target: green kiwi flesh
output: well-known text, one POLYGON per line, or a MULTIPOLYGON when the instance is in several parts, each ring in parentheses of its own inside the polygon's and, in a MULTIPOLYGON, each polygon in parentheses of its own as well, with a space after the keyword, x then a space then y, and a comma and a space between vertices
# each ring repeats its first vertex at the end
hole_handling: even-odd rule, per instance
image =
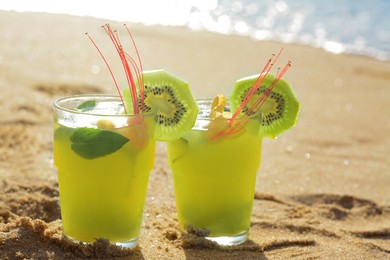
MULTIPOLYGON (((258 112, 263 114, 262 118, 263 132, 264 137, 275 138, 283 132, 295 125, 300 108, 300 104, 290 85, 286 80, 280 79, 276 84, 269 96, 258 112)), ((229 98, 232 109, 232 111, 236 111, 237 109, 243 101, 250 88, 254 85, 258 77, 258 75, 243 78, 237 81, 229 98)), ((243 109, 240 116, 243 116, 273 82, 276 76, 272 74, 268 74, 260 86, 251 98, 247 105, 243 109)))
MULTIPOLYGON (((169 73, 163 70, 155 70, 151 71, 146 71, 143 73, 144 81, 144 106, 143 108, 145 113, 153 113, 156 126, 155 136, 156 140, 169 142, 178 139, 193 127, 198 113, 198 108, 190 90, 188 83, 169 73)), ((132 113, 133 109, 132 101, 129 88, 124 88, 123 95, 127 113, 132 113)), ((138 107, 142 110, 142 102, 140 101, 138 107)), ((138 93, 139 98, 137 99, 141 101, 140 93, 138 93)))

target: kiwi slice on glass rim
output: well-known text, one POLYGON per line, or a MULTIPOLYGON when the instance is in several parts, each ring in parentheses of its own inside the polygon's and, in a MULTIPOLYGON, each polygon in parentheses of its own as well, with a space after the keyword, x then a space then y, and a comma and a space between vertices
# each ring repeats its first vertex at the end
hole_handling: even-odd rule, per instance
MULTIPOLYGON (((262 118, 263 132, 264 137, 275 138, 283 132, 295 125, 298 115, 300 107, 300 104, 290 84, 285 79, 278 79, 264 103, 257 112, 263 114, 262 118)), ((229 98, 232 111, 237 110, 243 102, 246 96, 258 79, 258 74, 240 79, 236 82, 233 90, 229 98)), ((272 85, 275 79, 275 75, 268 73, 260 85, 253 94, 250 99, 242 109, 239 116, 244 116, 250 114, 251 109, 267 90, 269 92, 269 86, 272 85)))
MULTIPOLYGON (((188 83, 163 70, 145 71, 144 72, 139 51, 129 28, 124 23, 124 26, 131 40, 133 51, 137 55, 134 59, 123 47, 116 30, 112 30, 110 24, 106 24, 102 27, 109 37, 115 47, 123 66, 128 85, 122 91, 110 66, 107 60, 100 49, 92 38, 86 33, 87 36, 91 41, 101 56, 109 71, 114 82, 117 91, 125 107, 124 112, 128 114, 133 114, 152 113, 156 124, 155 131, 155 138, 159 141, 172 141, 179 138, 192 128, 195 122, 198 112, 198 108, 190 90, 188 83)), ((143 127, 137 129, 138 136, 142 136, 143 127)), ((79 109, 85 109, 92 104, 86 104, 79 109)), ((133 122, 132 125, 137 124, 133 122)))
MULTIPOLYGON (((172 141, 178 139, 193 127, 198 113, 198 108, 190 90, 188 83, 164 70, 143 71, 143 100, 145 101, 138 104, 139 109, 142 110, 146 113, 153 113, 156 126, 155 136, 158 141, 172 141)), ((123 94, 124 102, 128 113, 132 111, 133 107, 131 95, 129 88, 125 88, 123 94)), ((138 100, 142 100, 141 96, 138 100)), ((139 97, 142 94, 138 93, 139 97)))

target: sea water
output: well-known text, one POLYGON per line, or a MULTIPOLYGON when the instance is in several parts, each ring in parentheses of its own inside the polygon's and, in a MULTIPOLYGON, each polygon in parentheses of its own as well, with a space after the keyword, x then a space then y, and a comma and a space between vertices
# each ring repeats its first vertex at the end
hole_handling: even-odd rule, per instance
POLYGON ((195 30, 203 30, 225 34, 235 34, 252 37, 257 40, 275 40, 288 43, 298 43, 321 48, 334 53, 350 53, 370 56, 380 60, 390 60, 390 2, 386 0, 341 0, 337 1, 321 0, 310 1, 306 0, 243 0, 239 1, 225 0, 151 0, 135 1, 111 0, 107 9, 108 3, 90 0, 78 1, 77 4, 67 1, 38 0, 34 1, 24 0, 0 1, 0 10, 30 11, 56 13, 63 13, 82 16, 88 16, 125 22, 133 22, 148 25, 185 26, 195 30))

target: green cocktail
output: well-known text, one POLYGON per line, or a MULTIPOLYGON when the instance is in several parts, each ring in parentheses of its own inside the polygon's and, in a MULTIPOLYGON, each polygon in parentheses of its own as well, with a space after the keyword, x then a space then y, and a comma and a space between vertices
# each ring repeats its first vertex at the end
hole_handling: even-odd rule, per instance
POLYGON ((173 172, 174 184, 176 197, 178 218, 181 229, 193 234, 205 237, 223 245, 235 245, 246 241, 249 228, 255 188, 256 177, 261 161, 262 138, 261 127, 261 117, 257 116, 252 118, 240 119, 236 121, 236 129, 218 138, 213 138, 213 135, 218 134, 218 125, 228 124, 228 119, 221 119, 220 123, 215 121, 218 119, 209 119, 208 115, 211 105, 211 101, 197 101, 201 116, 198 117, 194 127, 181 138, 168 144, 168 150, 169 162, 173 172), (240 124, 240 120, 245 120, 245 123, 240 124))
POLYGON ((96 239, 103 238, 125 247, 136 247, 140 228, 149 174, 153 167, 155 146, 155 141, 169 141, 178 139, 193 126, 198 112, 196 104, 189 87, 188 83, 163 70, 144 71, 139 52, 129 28, 125 25, 136 59, 123 47, 117 31, 111 29, 109 23, 101 27, 107 34, 114 46, 124 70, 126 84, 119 83, 106 57, 89 34, 86 34, 102 58, 113 80, 118 93, 118 97, 103 95, 77 96, 57 100, 54 104, 54 161, 58 171, 62 220, 64 233, 72 239, 84 242, 92 242, 96 239))
POLYGON ((275 75, 269 73, 282 51, 277 55, 272 55, 259 75, 242 78, 235 83, 230 99, 230 106, 227 110, 227 101, 223 95, 217 95, 213 101, 209 100, 198 101, 199 114, 194 127, 181 138, 168 144, 168 156, 173 175, 179 224, 184 231, 216 242, 221 245, 235 245, 243 243, 247 240, 255 189, 256 177, 261 162, 262 140, 263 136, 273 138, 295 125, 300 105, 289 83, 281 78, 291 65, 290 61, 275 75))
POLYGON ((152 116, 147 114, 133 115, 123 114, 123 106, 119 97, 98 95, 91 96, 76 96, 57 100, 54 105, 54 161, 58 171, 61 211, 64 234, 73 239, 84 242, 92 242, 96 239, 103 238, 122 246, 131 248, 136 246, 141 224, 149 174, 153 167, 155 150, 154 127, 152 116))

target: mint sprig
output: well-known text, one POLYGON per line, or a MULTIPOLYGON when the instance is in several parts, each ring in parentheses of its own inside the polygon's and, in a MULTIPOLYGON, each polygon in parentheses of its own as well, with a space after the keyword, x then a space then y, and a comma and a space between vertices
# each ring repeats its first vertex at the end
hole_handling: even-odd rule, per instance
POLYGON ((96 105, 96 100, 88 100, 86 101, 85 101, 78 106, 77 109, 83 112, 89 111, 93 109, 96 105))
POLYGON ((93 159, 111 154, 118 150, 125 144, 129 141, 129 139, 117 133, 111 131, 94 128, 88 128, 84 127, 76 129, 70 137, 71 145, 71 149, 77 154, 82 157, 86 159, 93 159))

